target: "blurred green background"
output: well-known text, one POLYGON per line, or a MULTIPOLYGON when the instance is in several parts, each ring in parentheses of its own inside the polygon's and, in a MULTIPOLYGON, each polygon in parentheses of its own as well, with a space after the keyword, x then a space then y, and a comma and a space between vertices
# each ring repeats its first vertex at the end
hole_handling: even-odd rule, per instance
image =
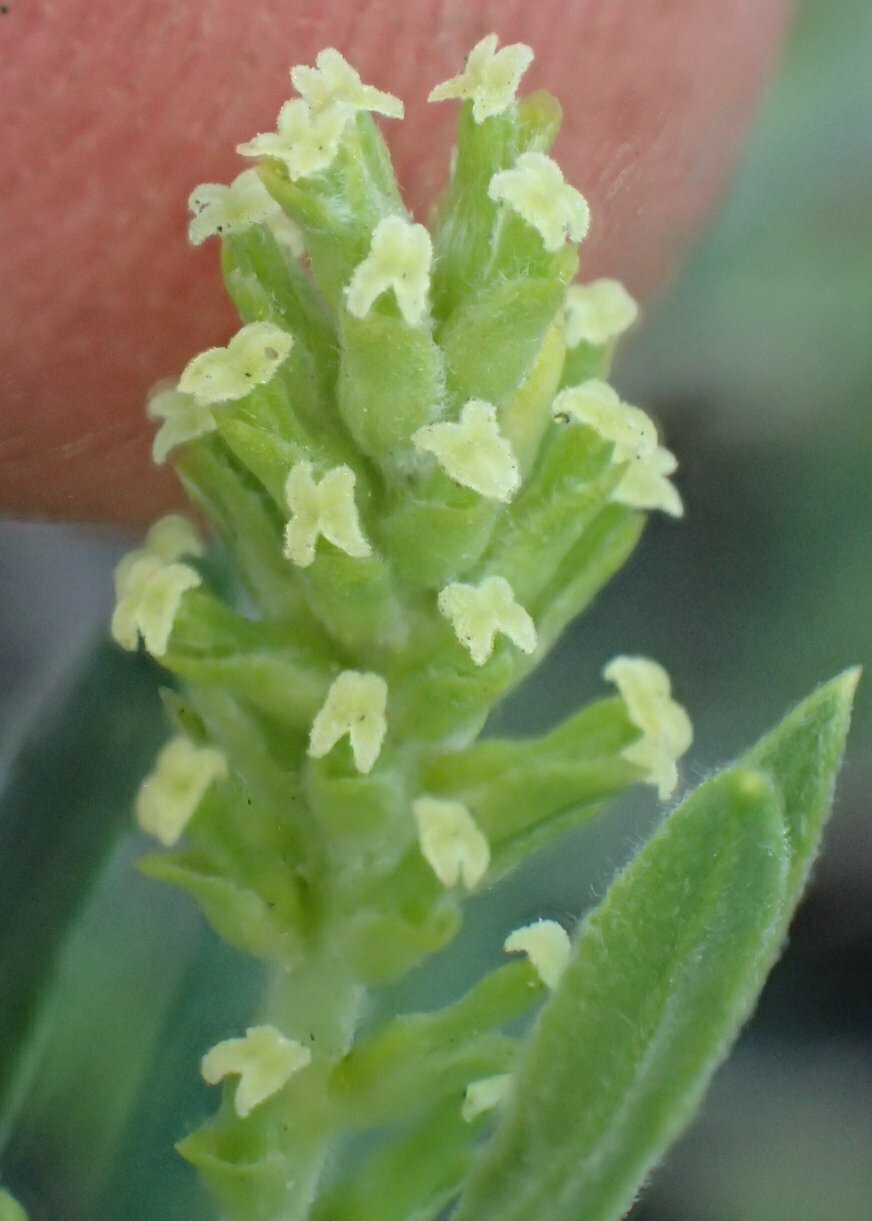
MULTIPOLYGON (((689 786, 744 747, 818 681, 872 656, 872 10, 869 0, 804 0, 788 51, 729 201, 684 274, 626 350, 615 379, 627 397, 653 410, 679 460, 686 521, 653 520, 639 553, 523 694, 500 714, 500 729, 530 733, 566 713, 597 691, 601 666, 615 651, 648 653, 667 664, 698 733, 684 779, 689 786)), ((7 679, 1 703, 0 943, 0 1177, 20 1192, 36 1221, 194 1221, 211 1216, 171 1144, 207 1114, 213 1102, 197 1080, 197 1059, 208 1043, 239 1029, 257 987, 257 972, 209 937, 186 899, 137 877, 132 864, 143 845, 124 834, 131 796, 163 730, 154 675, 146 663, 103 651, 82 670, 81 652, 107 615, 113 546, 67 531, 9 526, 0 535, 5 580, 0 664, 7 679), (18 1055, 22 1029, 36 1034, 18 1055)), ((872 829, 867 797, 872 779, 872 689, 866 677, 825 854, 758 1013, 709 1097, 699 1121, 656 1176, 633 1217, 641 1221, 868 1221, 872 1215, 872 829)), ((404 988, 404 1004, 461 986, 496 957, 504 931, 526 916, 567 916, 589 905, 655 822, 656 806, 645 796, 634 799, 480 903, 456 953, 435 962, 404 988)))

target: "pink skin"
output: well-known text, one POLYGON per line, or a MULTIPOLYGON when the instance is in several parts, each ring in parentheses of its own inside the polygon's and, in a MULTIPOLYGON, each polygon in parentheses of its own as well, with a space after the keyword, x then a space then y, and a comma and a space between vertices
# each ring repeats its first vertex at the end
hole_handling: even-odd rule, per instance
POLYGON ((140 525, 179 500, 174 478, 148 462, 151 432, 141 407, 148 387, 160 377, 178 372, 192 354, 227 338, 235 325, 220 286, 215 242, 195 251, 186 244, 186 197, 202 181, 227 181, 244 166, 232 149, 256 131, 272 130, 279 105, 290 93, 288 66, 310 61, 322 46, 336 45, 369 81, 406 99, 407 120, 383 123, 411 206, 420 211, 443 181, 457 105, 426 106, 428 87, 460 70, 465 53, 484 34, 495 29, 503 42, 524 40, 538 52, 523 88, 547 87, 561 98, 567 116, 556 152, 568 178, 590 198, 594 219, 583 253, 585 275, 615 274, 644 299, 665 280, 724 187, 784 29, 788 0, 309 0, 6 0, 0 18, 2 176, 0 180, 0 512, 140 525))

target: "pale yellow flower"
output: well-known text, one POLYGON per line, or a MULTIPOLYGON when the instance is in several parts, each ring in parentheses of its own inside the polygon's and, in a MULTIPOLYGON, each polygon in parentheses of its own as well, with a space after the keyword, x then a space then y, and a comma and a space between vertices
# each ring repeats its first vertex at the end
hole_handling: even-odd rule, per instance
POLYGON ((183 736, 179 735, 172 738, 160 751, 153 771, 142 783, 136 801, 135 811, 137 820, 142 830, 154 837, 165 846, 172 846, 179 840, 206 792, 213 782, 226 776, 228 769, 226 758, 221 751, 212 747, 198 747, 183 736))
POLYGON ((497 634, 504 634, 524 653, 533 653, 537 646, 537 635, 534 623, 527 611, 516 600, 511 585, 503 577, 491 576, 486 578, 477 586, 457 582, 449 584, 440 591, 437 599, 439 610, 451 623, 458 640, 469 652, 476 666, 483 666, 491 655, 497 634))
POLYGON ((526 954, 543 983, 552 990, 556 987, 569 961, 571 950, 571 944, 565 929, 555 921, 542 919, 520 928, 511 933, 504 943, 505 952, 526 954))
POLYGON ((314 562, 317 541, 320 535, 351 557, 362 558, 371 555, 371 547, 363 533, 354 498, 355 474, 348 466, 343 465, 330 469, 318 483, 314 480, 312 463, 306 461, 295 464, 288 477, 285 489, 286 500, 292 516, 286 527, 284 555, 300 567, 308 567, 314 562))
POLYGON ((376 299, 386 292, 393 290, 402 316, 409 325, 418 325, 427 312, 432 254, 432 241, 426 228, 395 215, 382 218, 373 232, 369 254, 357 267, 346 290, 346 304, 350 314, 365 319, 376 299))
POLYGON ((411 438, 416 450, 434 454, 439 464, 450 478, 488 498, 503 502, 509 501, 520 485, 520 470, 511 445, 499 430, 496 409, 491 403, 473 398, 466 403, 457 422, 434 423, 420 428, 411 438))
POLYGON ((333 682, 322 707, 316 716, 311 729, 308 752, 314 758, 324 757, 342 737, 348 736, 356 769, 363 774, 369 773, 377 760, 387 731, 386 708, 388 688, 385 680, 378 674, 344 670, 333 682))
POLYGON ((486 873, 490 859, 490 849, 486 838, 465 806, 459 802, 423 796, 413 802, 413 812, 417 823, 419 843, 422 854, 444 887, 452 887, 462 881, 467 890, 473 890, 486 873))
POLYGON ((532 50, 524 44, 513 44, 497 52, 497 34, 490 34, 480 40, 468 55, 464 72, 436 86, 429 95, 428 101, 433 102, 452 99, 471 100, 474 121, 479 124, 486 119, 505 112, 514 101, 520 80, 534 58, 532 50))
POLYGON ((645 657, 617 656, 604 668, 603 677, 616 685, 626 705, 630 720, 641 732, 641 737, 621 752, 622 756, 645 773, 646 782, 656 786, 661 800, 671 796, 678 783, 677 760, 686 753, 693 739, 692 725, 685 709, 671 698, 671 684, 667 672, 657 663, 645 657))
POLYGON ((240 1078, 235 1092, 234 1105, 239 1116, 245 1118, 256 1107, 283 1088, 294 1074, 305 1068, 311 1061, 311 1051, 297 1041, 285 1037, 272 1025, 263 1025, 248 1028, 244 1037, 226 1040, 213 1047, 203 1058, 201 1065, 202 1076, 208 1084, 217 1084, 227 1076, 236 1075, 240 1078))
POLYGON ((496 173, 491 179, 487 192, 493 201, 506 203, 526 222, 539 232, 546 250, 553 253, 559 251, 567 239, 576 243, 582 241, 588 232, 590 217, 588 204, 580 192, 565 182, 562 172, 556 162, 544 154, 536 152, 527 152, 520 155, 512 168, 496 173))

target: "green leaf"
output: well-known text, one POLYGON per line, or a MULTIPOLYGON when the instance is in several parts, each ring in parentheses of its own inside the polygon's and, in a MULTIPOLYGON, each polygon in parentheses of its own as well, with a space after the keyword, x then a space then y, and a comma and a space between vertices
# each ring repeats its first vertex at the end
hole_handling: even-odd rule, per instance
POLYGON ((820 838, 845 737, 857 672, 851 671, 814 693, 738 765, 704 784, 679 807, 615 883, 582 928, 566 973, 543 1013, 519 1067, 516 1087, 493 1139, 474 1168, 455 1221, 519 1221, 538 1215, 552 1221, 616 1221, 625 1214, 647 1174, 689 1121, 711 1077, 743 1023, 782 944, 789 919, 820 838))
POLYGON ((4 1125, 10 1093, 17 1095, 43 998, 52 981, 66 939, 117 840, 127 827, 135 789, 165 731, 153 666, 140 657, 132 657, 108 645, 100 649, 68 691, 54 694, 53 707, 41 707, 25 732, 0 794, 0 1048, 0 1128, 4 1125))
POLYGON ((27 1221, 27 1215, 22 1206, 6 1191, 0 1188, 0 1221, 27 1221))

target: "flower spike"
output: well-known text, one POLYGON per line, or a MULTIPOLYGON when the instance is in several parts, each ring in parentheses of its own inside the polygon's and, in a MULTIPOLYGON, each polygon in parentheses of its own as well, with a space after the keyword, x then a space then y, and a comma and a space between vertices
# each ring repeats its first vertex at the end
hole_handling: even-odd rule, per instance
POLYGON ((511 585, 501 576, 486 577, 478 586, 454 582, 446 586, 438 595, 438 608, 449 619, 460 642, 469 651, 475 665, 483 666, 492 654, 496 635, 500 633, 506 636, 524 653, 533 653, 537 646, 537 636, 534 623, 527 611, 516 602, 511 585))
POLYGON ((436 86, 429 95, 428 102, 457 99, 472 100, 473 119, 478 124, 491 117, 504 113, 514 101, 519 82, 534 58, 531 48, 523 44, 513 44, 497 52, 497 34, 490 34, 479 41, 469 54, 464 72, 436 86))
POLYGON ((209 1084, 217 1084, 228 1075, 238 1075, 240 1079, 235 1092, 234 1104, 238 1115, 244 1119, 256 1107, 283 1088, 294 1074, 306 1067, 311 1061, 311 1051, 296 1040, 287 1039, 274 1026, 264 1025, 248 1028, 244 1037, 224 1041, 216 1045, 203 1057, 201 1068, 203 1078, 209 1084))
POLYGON ((241 399, 247 395, 257 386, 267 384, 290 353, 294 342, 293 336, 269 322, 255 322, 242 327, 226 346, 211 348, 192 359, 185 368, 178 383, 178 390, 194 397, 199 404, 208 405, 241 399))
POLYGON ((370 111, 401 120, 404 115, 404 106, 401 100, 372 86, 364 85, 359 74, 335 48, 326 48, 316 56, 316 67, 298 65, 291 69, 291 79, 299 94, 308 104, 313 115, 318 115, 335 106, 347 108, 348 112, 370 111))
POLYGON ((180 838, 206 792, 214 781, 224 778, 228 773, 227 761, 222 751, 209 747, 196 748, 185 736, 178 735, 170 740, 159 753, 154 770, 142 783, 136 801, 135 814, 141 829, 168 847, 174 845, 180 838))
POLYGON ((427 311, 432 255, 432 242, 428 231, 423 225, 412 223, 399 216, 388 216, 379 222, 372 235, 370 253, 357 267, 346 290, 346 302, 349 312, 357 318, 365 318, 378 297, 392 289, 404 320, 411 326, 418 326, 427 311))
POLYGON ((354 559, 371 556, 371 547, 362 530, 354 498, 355 474, 347 465, 341 465, 329 470, 318 484, 314 480, 312 463, 304 460, 293 467, 286 482, 285 495, 292 517, 285 530, 285 557, 304 569, 314 563, 317 539, 321 536, 354 559))
POLYGON ((250 140, 237 146, 236 152, 245 157, 270 157, 283 162, 292 181, 313 177, 326 171, 335 160, 349 115, 347 108, 336 106, 330 107, 316 114, 304 100, 298 98, 285 102, 278 115, 276 132, 258 134, 250 140))
POLYGON ((473 890, 485 875, 490 861, 490 851, 488 841, 475 822, 469 810, 462 803, 424 796, 413 802, 413 812, 417 823, 419 842, 422 854, 430 865, 440 882, 447 888, 455 886, 462 880, 466 890, 473 890))
POLYGON ((581 193, 566 183, 559 166, 543 153, 527 152, 520 155, 512 168, 496 173, 491 179, 488 189, 489 197, 495 202, 504 202, 540 233, 546 251, 553 253, 559 251, 567 239, 576 242, 582 241, 587 233, 590 221, 589 207, 581 193))
POLYGON ((543 919, 518 929, 509 935, 504 944, 504 950, 508 953, 523 953, 527 955, 543 983, 552 990, 556 987, 569 961, 571 946, 568 935, 562 926, 555 921, 543 919))
POLYGON ((509 501, 520 485, 520 472, 512 447, 499 431, 495 406, 482 400, 472 399, 463 408, 459 422, 426 425, 413 434, 412 441, 417 451, 433 453, 443 470, 454 480, 487 498, 504 502, 509 501))
POLYGON ((625 702, 631 722, 641 731, 641 737, 621 752, 624 759, 644 770, 646 782, 657 787, 661 801, 673 794, 678 782, 677 760, 688 750, 693 738, 691 722, 684 708, 671 698, 671 686, 668 674, 658 663, 643 657, 617 656, 604 668, 603 675, 606 680, 614 683, 625 702))
POLYGON ((638 317, 639 309, 636 302, 619 281, 607 277, 586 284, 570 286, 567 292, 564 331, 567 348, 573 348, 583 341, 600 347, 618 337, 631 327, 638 317))
POLYGON ((344 670, 332 683, 324 704, 316 716, 311 729, 308 752, 311 757, 318 758, 324 757, 343 736, 349 736, 355 766, 362 775, 369 773, 377 760, 387 731, 386 715, 387 683, 378 674, 344 670))

